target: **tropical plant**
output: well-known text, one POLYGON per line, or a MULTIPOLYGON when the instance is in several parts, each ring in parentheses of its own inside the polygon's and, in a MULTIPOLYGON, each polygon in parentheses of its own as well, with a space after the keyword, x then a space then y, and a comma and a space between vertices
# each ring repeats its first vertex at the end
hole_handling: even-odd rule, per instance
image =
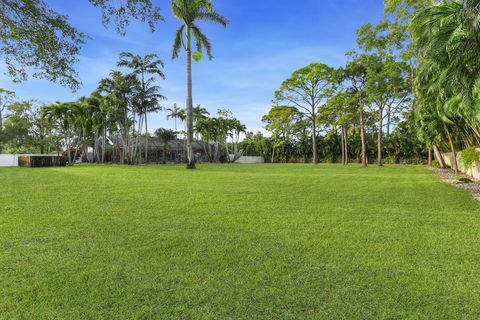
POLYGON ((110 77, 100 80, 98 91, 106 94, 107 101, 111 104, 112 112, 112 117, 114 118, 119 130, 122 146, 122 152, 121 156, 122 162, 132 164, 135 156, 130 136, 131 130, 135 130, 134 126, 135 110, 132 104, 132 100, 134 88, 138 87, 138 80, 135 75, 131 74, 125 75, 118 71, 111 71, 110 77))
POLYGON ((167 159, 168 149, 169 144, 168 143, 176 138, 176 132, 168 129, 160 128, 155 131, 155 135, 162 140, 163 145, 162 150, 162 163, 165 164, 167 163, 167 159))
POLYGON ((211 44, 208 38, 201 30, 197 23, 201 21, 214 22, 226 27, 228 23, 227 19, 215 11, 210 0, 172 0, 171 3, 173 13, 176 18, 182 21, 181 27, 176 31, 173 46, 172 59, 179 58, 180 49, 183 47, 186 53, 187 87, 186 111, 187 129, 187 169, 195 169, 195 161, 192 147, 193 137, 193 106, 192 83, 192 56, 197 62, 201 59, 204 48, 209 58, 212 59, 211 44), (192 54, 192 40, 195 44, 197 51, 192 54))
POLYGON ((174 124, 175 132, 177 132, 177 119, 182 119, 184 115, 184 109, 180 108, 175 102, 172 108, 167 108, 166 111, 168 112, 167 116, 167 120, 172 119, 174 119, 174 124))
POLYGON ((133 98, 133 102, 137 112, 139 115, 137 132, 141 133, 141 129, 144 123, 145 131, 145 161, 148 162, 148 144, 149 140, 148 125, 148 113, 161 111, 160 102, 167 99, 165 96, 159 93, 160 87, 155 85, 154 84, 156 80, 155 75, 160 77, 161 79, 165 79, 165 76, 161 69, 164 67, 164 63, 154 54, 148 54, 142 57, 128 52, 123 52, 120 56, 120 61, 116 64, 120 67, 126 67, 131 69, 133 74, 139 79, 137 88, 135 88, 135 95, 133 98))

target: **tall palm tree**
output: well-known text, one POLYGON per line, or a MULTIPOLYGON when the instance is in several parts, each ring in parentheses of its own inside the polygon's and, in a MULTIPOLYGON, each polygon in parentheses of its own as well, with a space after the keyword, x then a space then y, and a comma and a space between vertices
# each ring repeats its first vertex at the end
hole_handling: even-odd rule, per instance
POLYGON ((204 108, 200 105, 197 105, 197 106, 193 108, 193 116, 194 124, 196 124, 200 119, 204 119, 211 114, 204 108))
POLYGON ((106 98, 108 99, 113 106, 112 114, 113 114, 116 123, 118 123, 122 138, 123 150, 122 159, 124 163, 126 162, 131 164, 133 160, 133 155, 130 149, 130 141, 129 137, 131 128, 133 123, 130 113, 131 109, 131 98, 135 87, 138 87, 138 79, 133 75, 125 75, 117 71, 112 71, 109 78, 101 79, 98 90, 107 94, 106 98))
POLYGON ((172 0, 171 3, 173 15, 183 22, 181 27, 176 31, 173 46, 172 59, 178 58, 182 45, 186 52, 187 94, 186 104, 187 114, 187 169, 195 169, 195 163, 192 145, 193 139, 193 108, 192 85, 192 40, 194 41, 197 51, 193 56, 196 61, 201 60, 203 49, 205 49, 209 59, 213 58, 211 51, 211 43, 204 33, 200 29, 196 22, 203 21, 217 23, 225 27, 227 26, 228 20, 220 14, 214 11, 211 0, 172 0))
POLYGON ((199 139, 199 131, 195 130, 195 127, 199 120, 207 118, 210 114, 208 111, 199 104, 195 107, 193 109, 193 113, 194 133, 197 140, 199 139))
POLYGON ((145 136, 146 140, 145 147, 145 158, 148 163, 148 144, 149 140, 148 133, 148 113, 161 111, 160 101, 166 100, 166 97, 158 93, 161 87, 154 85, 155 79, 154 74, 165 80, 165 76, 161 69, 164 67, 164 63, 154 54, 148 54, 142 57, 129 52, 122 52, 120 55, 120 61, 116 64, 120 67, 126 67, 132 69, 132 73, 139 78, 139 82, 136 92, 136 99, 139 116, 139 128, 138 132, 140 133, 142 122, 144 120, 145 128, 145 136))
POLYGON ((167 120, 174 119, 175 128, 175 132, 177 132, 177 119, 179 119, 182 117, 183 113, 183 109, 179 107, 178 106, 175 102, 172 108, 167 108, 166 111, 170 113, 167 114, 167 120))

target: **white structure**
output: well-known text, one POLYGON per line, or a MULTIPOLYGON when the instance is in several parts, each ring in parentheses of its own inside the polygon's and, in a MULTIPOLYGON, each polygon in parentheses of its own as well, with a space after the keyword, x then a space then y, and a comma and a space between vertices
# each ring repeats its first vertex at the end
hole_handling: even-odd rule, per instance
POLYGON ((0 167, 14 167, 18 166, 18 155, 4 154, 0 154, 0 167))
MULTIPOLYGON (((475 179, 480 180, 480 164, 477 163, 472 165, 471 169, 466 169, 465 165, 463 163, 461 156, 462 152, 460 151, 458 152, 457 153, 457 158, 456 158, 459 171, 468 175, 475 179)), ((453 161, 453 154, 451 153, 444 153, 442 155, 446 165, 450 167, 452 167, 453 161)), ((480 148, 476 150, 480 152, 480 148)))
POLYGON ((265 161, 264 157, 260 156, 241 156, 236 162, 236 163, 243 164, 260 164, 265 163, 265 161))

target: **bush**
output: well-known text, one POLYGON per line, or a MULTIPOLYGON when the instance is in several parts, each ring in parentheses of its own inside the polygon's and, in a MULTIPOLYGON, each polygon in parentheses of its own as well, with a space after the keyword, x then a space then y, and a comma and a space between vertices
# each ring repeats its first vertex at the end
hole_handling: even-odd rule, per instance
POLYGON ((432 166, 436 168, 440 168, 440 162, 437 160, 433 160, 432 162, 432 166))
POLYGON ((480 152, 477 151, 475 147, 470 147, 461 152, 461 159, 466 169, 470 169, 476 163, 480 160, 480 152))

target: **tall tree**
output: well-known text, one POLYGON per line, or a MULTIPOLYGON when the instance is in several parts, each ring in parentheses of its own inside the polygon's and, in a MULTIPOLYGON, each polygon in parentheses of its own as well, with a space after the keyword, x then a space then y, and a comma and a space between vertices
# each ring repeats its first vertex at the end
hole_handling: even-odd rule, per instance
POLYGON ((179 107, 178 106, 175 102, 172 108, 167 108, 166 111, 168 112, 167 116, 167 120, 172 119, 174 119, 174 124, 175 132, 177 132, 177 119, 181 119, 184 113, 183 109, 179 107))
POLYGON ((365 65, 368 60, 368 55, 358 55, 352 54, 351 59, 341 73, 342 75, 342 79, 347 83, 346 93, 348 94, 350 102, 357 107, 357 112, 359 120, 359 124, 361 144, 361 152, 362 166, 364 167, 368 166, 367 143, 365 128, 365 107, 368 98, 366 90, 367 84, 367 70, 365 65))
POLYGON ((320 118, 333 129, 329 132, 334 135, 340 127, 341 139, 342 165, 349 165, 349 145, 348 132, 353 123, 353 119, 357 111, 357 106, 355 105, 355 101, 350 94, 342 90, 329 100, 324 113, 320 115, 320 118))
POLYGON ((2 140, 3 134, 2 136, 3 126, 3 122, 6 118, 7 117, 5 113, 7 108, 13 101, 14 96, 15 96, 14 92, 13 92, 0 88, 0 152, 2 152, 2 144, 3 146, 2 140))
POLYGON ((68 161, 69 164, 73 164, 73 160, 71 156, 71 150, 75 142, 75 128, 73 110, 71 103, 54 103, 56 104, 49 105, 42 107, 41 113, 43 118, 47 119, 48 122, 55 126, 63 138, 63 145, 67 153, 68 161))
POLYGON ((133 121, 131 114, 133 110, 131 101, 135 87, 138 87, 138 80, 135 75, 129 74, 125 75, 117 71, 112 71, 109 77, 101 80, 98 88, 99 92, 105 93, 108 100, 112 105, 114 117, 120 128, 122 147, 122 161, 125 163, 132 164, 135 156, 131 146, 130 131, 132 129, 133 121))
POLYGON ((131 69, 133 74, 138 77, 139 81, 136 91, 135 101, 140 117, 139 121, 140 123, 139 128, 141 128, 142 121, 144 121, 145 127, 145 158, 148 163, 148 144, 149 140, 148 127, 148 113, 153 112, 157 112, 161 109, 160 102, 166 100, 166 97, 159 93, 160 87, 155 85, 154 84, 156 80, 155 75, 160 77, 161 79, 165 79, 165 76, 161 69, 164 67, 164 63, 154 54, 148 54, 142 57, 129 52, 123 52, 120 56, 120 61, 116 64, 120 67, 126 67, 131 69))
POLYGON ((284 104, 295 107, 310 120, 312 131, 313 157, 313 163, 318 165, 317 138, 318 133, 317 122, 317 117, 322 106, 324 106, 326 99, 332 96, 336 88, 336 73, 334 69, 324 64, 319 63, 315 63, 294 72, 290 78, 283 82, 280 88, 275 94, 275 102, 280 105, 284 104))
POLYGON ((209 58, 213 58, 211 51, 211 44, 206 35, 202 32, 197 24, 200 21, 214 22, 226 27, 228 23, 227 19, 215 11, 210 0, 171 0, 172 11, 175 17, 182 21, 181 27, 176 31, 173 46, 172 59, 178 58, 182 45, 186 52, 187 96, 186 102, 187 118, 187 169, 195 169, 195 162, 192 145, 193 139, 193 105, 192 82, 192 39, 195 43, 197 52, 193 54, 193 58, 197 61, 201 59, 204 48, 209 58))

